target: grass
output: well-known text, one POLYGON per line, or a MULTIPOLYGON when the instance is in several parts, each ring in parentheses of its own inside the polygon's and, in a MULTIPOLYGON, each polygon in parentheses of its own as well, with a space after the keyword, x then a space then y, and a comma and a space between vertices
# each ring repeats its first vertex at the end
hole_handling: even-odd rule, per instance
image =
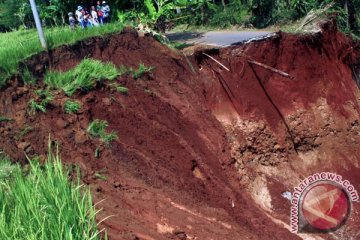
POLYGON ((25 84, 35 84, 36 82, 36 78, 32 75, 28 69, 25 69, 22 74, 23 80, 25 84))
POLYGON ((7 158, 0 156, 0 239, 17 239, 38 240, 61 239, 71 239, 75 240, 90 239, 96 240, 100 239, 95 217, 97 213, 93 205, 91 195, 89 189, 82 186, 78 177, 75 182, 68 181, 69 172, 64 169, 58 154, 53 154, 49 151, 48 159, 44 165, 40 165, 38 162, 30 161, 30 165, 28 173, 22 172, 19 166, 11 164, 7 158))
POLYGON ((97 82, 107 79, 108 80, 112 80, 119 76, 119 72, 115 65, 111 63, 104 63, 98 60, 91 59, 87 58, 74 68, 66 72, 50 71, 46 73, 44 81, 50 87, 54 89, 61 89, 69 96, 73 95, 77 90, 87 91, 93 88, 97 82))
POLYGON ((33 131, 33 128, 31 126, 27 125, 25 125, 21 130, 15 137, 15 140, 18 140, 22 138, 28 134, 29 133, 33 131))
POLYGON ((140 63, 138 69, 130 69, 130 71, 132 75, 135 80, 139 78, 146 73, 148 73, 154 70, 156 68, 151 66, 149 67, 146 66, 142 63, 140 63))
POLYGON ((79 102, 70 100, 67 100, 64 105, 64 110, 67 114, 76 113, 77 113, 80 108, 81 108, 81 104, 79 102))
MULTIPOLYGON (((35 28, 30 30, 24 30, 5 33, 0 33, 0 60, 1 64, 0 69, 0 88, 10 76, 19 72, 18 64, 33 55, 42 52, 43 50, 41 46, 35 28)), ((95 36, 102 36, 110 33, 119 32, 123 29, 123 25, 117 22, 117 23, 106 24, 100 27, 87 29, 83 30, 79 29, 72 31, 67 27, 58 27, 45 29, 45 35, 50 49, 66 44, 71 44, 84 39, 95 36)))
POLYGON ((87 131, 92 137, 96 137, 98 138, 107 145, 111 144, 110 143, 118 138, 117 134, 115 132, 107 133, 106 134, 106 129, 108 126, 108 125, 107 121, 103 120, 96 119, 90 123, 87 129, 87 131))
POLYGON ((13 121, 13 119, 0 115, 0 122, 8 122, 13 121))
POLYGON ((3 181, 7 179, 13 175, 14 173, 15 172, 19 171, 19 167, 18 166, 11 163, 9 158, 0 152, 0 188, 2 187, 3 181))
POLYGON ((128 94, 129 90, 129 89, 125 87, 120 85, 117 83, 112 83, 114 84, 109 85, 114 88, 117 92, 125 94, 128 94))
POLYGON ((46 108, 51 101, 53 100, 53 96, 46 90, 36 90, 35 93, 38 97, 38 99, 37 100, 33 99, 30 100, 29 105, 30 110, 30 114, 34 114, 39 111, 44 113, 46 112, 46 108))

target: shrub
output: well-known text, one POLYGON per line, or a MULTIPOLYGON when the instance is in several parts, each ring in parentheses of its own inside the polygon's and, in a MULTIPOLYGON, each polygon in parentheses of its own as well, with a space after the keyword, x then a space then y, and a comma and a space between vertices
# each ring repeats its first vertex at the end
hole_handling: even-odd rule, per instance
POLYGON ((231 1, 225 9, 220 9, 211 17, 210 24, 214 26, 223 28, 228 27, 234 25, 240 25, 244 23, 245 21, 243 20, 248 20, 249 17, 248 8, 244 5, 239 0, 231 1))

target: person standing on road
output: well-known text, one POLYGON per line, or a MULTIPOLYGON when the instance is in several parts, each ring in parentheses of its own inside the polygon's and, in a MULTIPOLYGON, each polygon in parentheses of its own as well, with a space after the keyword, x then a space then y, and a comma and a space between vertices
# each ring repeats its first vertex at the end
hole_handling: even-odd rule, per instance
POLYGON ((86 28, 85 27, 84 17, 83 12, 83 8, 80 6, 78 6, 76 12, 75 11, 76 19, 79 23, 82 29, 86 28))
POLYGON ((110 21, 110 9, 109 5, 105 2, 107 1, 103 1, 102 3, 102 7, 101 10, 103 13, 104 24, 105 23, 109 23, 110 21))
POLYGON ((104 24, 104 20, 103 15, 101 3, 100 1, 97 1, 97 5, 96 8, 99 21, 99 22, 102 26, 104 24))
POLYGON ((75 21, 74 14, 71 12, 68 13, 69 19, 69 25, 71 30, 75 30, 75 21))
POLYGON ((99 20, 97 12, 94 5, 93 7, 92 5, 91 10, 92 24, 95 26, 99 26, 99 20))

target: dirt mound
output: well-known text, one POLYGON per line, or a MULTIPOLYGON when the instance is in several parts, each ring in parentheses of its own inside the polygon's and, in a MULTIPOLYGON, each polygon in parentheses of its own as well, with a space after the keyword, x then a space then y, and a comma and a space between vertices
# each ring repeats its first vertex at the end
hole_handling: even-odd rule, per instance
MULTIPOLYGON (((40 79, 48 68, 64 71, 76 66, 85 56, 132 67, 142 63, 156 68, 153 73, 136 80, 129 76, 122 76, 116 81, 129 89, 129 95, 120 94, 105 84, 99 84, 96 89, 88 93, 77 93, 73 96, 84 105, 77 115, 65 114, 62 107, 67 97, 62 93, 57 93, 46 114, 29 115, 27 108, 36 87, 24 86, 20 77, 16 77, 0 93, 0 114, 15 120, 8 122, 0 122, 0 148, 15 159, 24 159, 24 152, 30 156, 37 154, 44 158, 50 133, 53 140, 60 143, 63 161, 81 166, 84 182, 92 187, 96 202, 103 200, 98 206, 104 208, 99 217, 113 216, 100 225, 107 228, 110 239, 296 239, 302 237, 291 234, 288 229, 290 202, 281 196, 281 192, 290 191, 304 177, 314 172, 330 169, 346 176, 360 190, 359 173, 359 92, 352 75, 356 68, 357 50, 352 42, 330 26, 316 36, 297 36, 281 33, 272 38, 239 46, 205 52, 230 68, 229 72, 200 52, 188 57, 167 48, 148 36, 139 37, 136 32, 127 29, 123 33, 103 38, 95 38, 53 50, 50 55, 40 54, 29 60, 26 67, 40 79), (94 153, 101 143, 86 134, 86 128, 93 119, 108 120, 110 130, 116 131, 119 137, 109 148, 101 146, 99 159, 94 153), (248 60, 257 61, 290 74, 291 78, 285 78, 277 73, 252 64, 248 60)), ((356 236, 356 227, 359 222, 359 205, 355 209, 345 236, 356 236)))

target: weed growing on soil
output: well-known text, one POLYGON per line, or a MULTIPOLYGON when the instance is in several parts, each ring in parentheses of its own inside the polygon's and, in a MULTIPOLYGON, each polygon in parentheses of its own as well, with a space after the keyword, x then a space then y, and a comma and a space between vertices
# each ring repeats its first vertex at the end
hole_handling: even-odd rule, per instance
POLYGON ((77 113, 77 112, 81 107, 80 103, 76 101, 67 100, 64 105, 64 110, 67 114, 76 113, 77 113))
POLYGON ((0 229, 0 239, 32 239, 37 240, 60 239, 72 239, 76 240, 89 239, 100 239, 99 233, 96 223, 96 211, 93 206, 90 191, 82 186, 78 177, 76 183, 70 182, 68 178, 69 173, 62 165, 60 158, 58 154, 52 154, 50 150, 47 161, 43 166, 37 162, 30 161, 29 172, 25 174, 20 169, 19 165, 13 165, 5 158, 0 159, 0 229))
POLYGON ((15 137, 15 140, 18 140, 22 138, 33 130, 33 128, 31 126, 27 125, 22 129, 21 130, 15 137))
POLYGON ((103 120, 96 119, 92 122, 91 122, 87 129, 87 131, 91 136, 101 138, 99 139, 107 145, 108 145, 113 141, 117 139, 118 137, 116 133, 114 131, 110 133, 106 133, 106 129, 108 126, 108 125, 107 121, 103 120))
POLYGON ((8 122, 13 121, 13 119, 3 116, 0 115, 0 122, 8 122))
POLYGON ((107 180, 107 176, 103 175, 108 171, 105 169, 103 169, 99 171, 94 173, 94 176, 99 179, 102 180, 107 180))
POLYGON ((69 96, 73 95, 77 90, 87 91, 93 88, 96 83, 106 79, 108 80, 112 80, 119 76, 118 69, 111 63, 104 63, 98 60, 90 59, 84 59, 81 63, 74 68, 64 73, 64 72, 49 71, 45 77, 45 83, 52 88, 57 89, 61 89, 69 96))
POLYGON ((128 94, 129 91, 128 88, 125 87, 118 84, 118 83, 114 83, 110 85, 112 87, 118 92, 125 94, 128 94))
POLYGON ((46 90, 36 90, 35 93, 38 97, 38 99, 37 100, 33 99, 30 100, 29 105, 30 110, 30 114, 34 114, 38 111, 40 111, 44 113, 46 112, 46 108, 51 101, 53 100, 53 96, 46 90))
POLYGON ((154 70, 156 68, 152 66, 148 67, 141 63, 141 65, 140 63, 138 69, 130 69, 131 72, 133 77, 135 80, 139 78, 146 73, 148 73, 154 70))
POLYGON ((35 84, 36 82, 36 78, 32 75, 28 69, 25 69, 23 72, 22 77, 25 84, 35 84))
MULTIPOLYGON (((30 30, 15 31, 7 33, 0 33, 0 46, 7 46, 0 48, 0 60, 1 64, 0 71, 0 88, 10 76, 18 72, 18 66, 20 62, 33 55, 44 51, 42 50, 35 28, 30 30)), ((100 36, 111 33, 122 31, 123 25, 119 22, 108 24, 98 28, 91 28, 83 30, 79 29, 72 31, 67 27, 49 28, 45 29, 45 34, 48 42, 49 48, 54 48, 66 44, 71 44, 84 39, 95 36, 100 36)))

